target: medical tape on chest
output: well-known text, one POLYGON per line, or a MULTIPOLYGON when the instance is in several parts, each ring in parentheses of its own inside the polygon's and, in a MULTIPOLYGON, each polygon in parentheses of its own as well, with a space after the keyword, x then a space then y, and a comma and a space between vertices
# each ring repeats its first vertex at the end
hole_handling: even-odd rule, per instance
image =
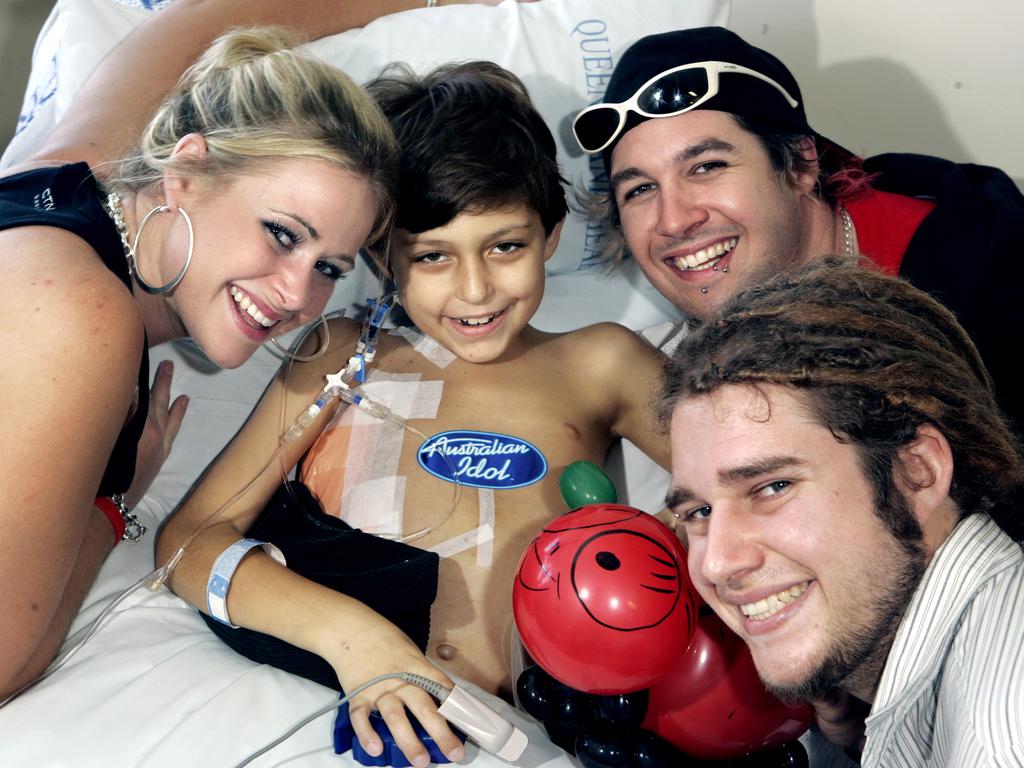
MULTIPOLYGON (((403 534, 406 477, 398 475, 405 433, 355 408, 347 408, 337 416, 318 439, 304 461, 302 479, 318 497, 326 513, 340 517, 352 526, 377 535, 396 537, 403 534)), ((396 374, 373 369, 362 388, 368 396, 385 405, 401 417, 409 419, 436 419, 443 388, 443 381, 420 381, 420 374, 396 374)))
POLYGON ((477 547, 476 566, 490 568, 493 561, 493 542, 495 534, 495 501, 494 490, 482 488, 478 491, 480 513, 477 527, 471 530, 430 547, 429 551, 433 552, 444 558, 451 557, 472 547, 477 547))
POLYGON ((418 352, 437 367, 444 369, 458 358, 455 355, 436 341, 415 328, 409 327, 399 327, 389 331, 389 334, 403 338, 418 352))

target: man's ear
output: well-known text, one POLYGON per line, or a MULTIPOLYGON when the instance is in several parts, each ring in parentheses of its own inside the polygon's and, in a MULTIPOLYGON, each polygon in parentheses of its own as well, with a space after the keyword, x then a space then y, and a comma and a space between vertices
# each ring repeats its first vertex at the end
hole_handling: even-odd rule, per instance
MULTIPOLYGON (((196 162, 201 161, 207 154, 208 148, 204 137, 197 133, 189 133, 179 139, 171 153, 170 158, 181 158, 196 162)), ((179 195, 188 192, 195 182, 190 176, 169 171, 164 174, 164 191, 167 205, 177 206, 179 195)))
POLYGON ((552 229, 545 242, 544 255, 544 262, 548 261, 554 253, 557 247, 564 222, 564 217, 552 229))
POLYGON ((802 172, 792 171, 791 183, 808 195, 814 194, 820 169, 819 158, 815 141, 813 136, 804 136, 797 145, 797 152, 808 168, 802 172))
POLYGON ((949 494, 953 476, 954 465, 951 448, 945 436, 936 426, 926 423, 919 427, 913 440, 899 449, 897 456, 898 460, 897 481, 922 529, 928 535, 929 531, 936 533, 955 523, 958 512, 949 494))

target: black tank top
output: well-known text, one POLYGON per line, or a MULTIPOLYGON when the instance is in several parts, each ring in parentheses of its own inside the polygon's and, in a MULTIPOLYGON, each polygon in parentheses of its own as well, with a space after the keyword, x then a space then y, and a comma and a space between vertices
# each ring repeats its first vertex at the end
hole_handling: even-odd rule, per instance
MULTIPOLYGON (((0 179, 0 230, 29 225, 45 225, 67 230, 84 240, 97 252, 106 266, 131 290, 131 280, 120 236, 101 203, 101 192, 87 164, 79 163, 32 170, 0 179)), ((106 495, 126 492, 134 475, 138 442, 145 424, 149 396, 148 341, 144 347, 138 375, 138 407, 124 426, 113 448, 96 495, 106 495)))

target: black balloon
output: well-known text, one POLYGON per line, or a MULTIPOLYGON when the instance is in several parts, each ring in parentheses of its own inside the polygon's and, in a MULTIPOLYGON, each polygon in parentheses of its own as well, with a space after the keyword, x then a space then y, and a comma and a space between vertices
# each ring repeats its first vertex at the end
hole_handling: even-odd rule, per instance
POLYGON ((553 743, 568 752, 575 754, 575 746, 577 737, 590 731, 594 725, 592 702, 592 698, 589 694, 570 688, 552 680, 553 704, 551 716, 542 721, 553 743))
POLYGON ((623 735, 603 735, 585 734, 578 737, 576 744, 576 756, 584 768, 623 768, 627 766, 632 766, 633 747, 631 734, 623 735))
MULTIPOLYGON (((578 689, 573 688, 548 675, 548 680, 556 699, 585 699, 589 701, 592 697, 592 695, 578 689)), ((544 672, 545 676, 548 673, 544 672)))
POLYGON ((568 727, 575 727, 581 733, 593 723, 593 709, 590 697, 584 694, 580 697, 562 697, 555 700, 553 711, 550 718, 568 727))
POLYGON ((779 746, 727 762, 728 768, 809 768, 809 760, 805 749, 799 741, 793 741, 779 746))
POLYGON ((630 764, 631 768, 698 768, 702 763, 687 756, 661 737, 645 729, 639 729, 633 737, 633 752, 630 764))
POLYGON ((548 737, 554 745, 575 756, 576 741, 580 734, 579 729, 574 726, 563 724, 556 720, 551 719, 543 721, 543 725, 548 737))
POLYGON ((538 664, 523 671, 516 682, 517 696, 523 709, 542 723, 550 739, 555 745, 576 756, 584 768, 618 768, 623 765, 638 768, 695 768, 703 764, 689 758, 661 737, 640 728, 648 708, 649 694, 647 690, 611 695, 592 695, 563 684, 546 673, 538 664))
POLYGON ((593 707, 595 718, 602 721, 608 721, 620 728, 638 729, 646 716, 649 698, 648 690, 644 689, 640 691, 604 696, 594 696, 593 707))
POLYGON ((518 678, 516 685, 516 690, 519 703, 526 712, 538 720, 544 721, 552 717, 555 707, 555 693, 551 684, 552 678, 538 666, 532 666, 523 671, 518 678))

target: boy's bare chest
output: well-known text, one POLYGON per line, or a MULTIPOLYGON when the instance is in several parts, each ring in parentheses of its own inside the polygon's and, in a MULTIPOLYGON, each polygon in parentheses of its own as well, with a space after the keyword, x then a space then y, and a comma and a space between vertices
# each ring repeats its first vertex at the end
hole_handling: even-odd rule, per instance
POLYGON ((558 460, 575 455, 582 449, 589 452, 606 450, 609 439, 608 417, 597 404, 600 400, 587 390, 589 382, 576 379, 578 372, 572 371, 557 355, 540 353, 526 354, 508 364, 496 365, 478 365, 455 359, 442 368, 428 363, 414 351, 399 347, 381 360, 379 378, 395 377, 409 382, 405 397, 414 399, 417 407, 409 412, 411 425, 429 435, 452 430, 474 430, 512 435, 529 441, 558 460))
MULTIPOLYGON (((405 533, 430 530, 417 544, 428 547, 459 537, 515 534, 501 543, 515 549, 547 520, 565 510, 557 492, 557 479, 565 465, 580 459, 602 462, 610 442, 609 426, 582 395, 571 374, 538 357, 538 363, 499 367, 453 363, 442 368, 400 351, 382 356, 363 390, 407 420, 410 430, 399 430, 351 409, 328 427, 304 461, 304 479, 311 484, 328 511, 368 530, 400 529, 405 533)), ((459 540, 448 545, 451 550, 467 544, 459 540)))

